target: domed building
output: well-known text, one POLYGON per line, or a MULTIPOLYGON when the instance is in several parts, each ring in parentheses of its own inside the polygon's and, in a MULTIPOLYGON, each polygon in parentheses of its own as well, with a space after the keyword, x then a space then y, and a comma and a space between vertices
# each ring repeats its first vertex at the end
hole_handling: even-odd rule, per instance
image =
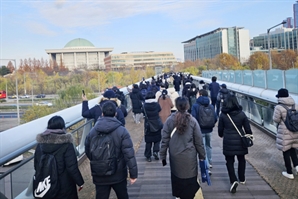
POLYGON ((104 62, 104 58, 108 56, 112 52, 113 48, 97 48, 89 41, 85 39, 81 38, 77 38, 70 41, 65 45, 63 49, 45 49, 46 53, 49 55, 49 59, 54 63, 56 62, 59 66, 61 63, 70 70, 78 68, 97 69, 105 69, 104 62))

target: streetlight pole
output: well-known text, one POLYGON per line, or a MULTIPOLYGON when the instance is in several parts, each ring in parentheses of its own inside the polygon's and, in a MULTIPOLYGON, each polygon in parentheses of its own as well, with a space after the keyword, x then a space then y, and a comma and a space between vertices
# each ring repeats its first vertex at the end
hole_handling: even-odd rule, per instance
POLYGON ((272 68, 272 61, 271 57, 270 42, 270 30, 282 24, 285 24, 286 22, 287 21, 282 21, 282 22, 268 29, 267 30, 267 34, 268 48, 269 63, 269 65, 270 71, 272 68))

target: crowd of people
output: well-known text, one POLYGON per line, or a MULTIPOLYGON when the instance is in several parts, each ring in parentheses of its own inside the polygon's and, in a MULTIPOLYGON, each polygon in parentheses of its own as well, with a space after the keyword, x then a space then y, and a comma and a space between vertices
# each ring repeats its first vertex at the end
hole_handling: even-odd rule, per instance
MULTIPOLYGON (((147 162, 157 161, 161 160, 163 166, 167 166, 167 158, 169 154, 169 163, 171 174, 172 195, 178 198, 185 199, 193 198, 200 187, 197 181, 198 175, 198 161, 206 161, 209 176, 212 174, 212 139, 213 129, 217 122, 218 130, 217 134, 223 141, 223 155, 225 156, 227 172, 229 179, 231 193, 236 193, 238 185, 246 183, 245 171, 246 165, 245 155, 248 154, 248 148, 243 146, 241 137, 238 128, 242 133, 252 135, 252 131, 247 117, 238 102, 235 94, 228 89, 226 84, 219 85, 216 77, 212 77, 211 82, 208 86, 202 79, 197 87, 191 76, 180 73, 173 73, 151 78, 151 82, 144 79, 138 84, 133 84, 132 89, 128 89, 132 105, 133 121, 136 125, 140 125, 143 121, 145 146, 144 156, 147 162), (237 176, 234 167, 235 157, 237 157, 238 163, 237 176)), ((127 103, 124 94, 116 87, 105 90, 102 97, 96 106, 89 108, 87 97, 82 94, 82 116, 94 120, 94 126, 86 138, 85 145, 85 151, 90 163, 91 172, 96 192, 96 198, 108 199, 112 187, 118 198, 127 199, 127 177, 129 176, 131 184, 136 182, 138 175, 138 169, 132 142, 129 133, 125 127, 126 107, 127 103)), ((56 198, 77 198, 76 184, 81 189, 84 183, 76 162, 76 155, 72 136, 65 131, 65 125, 63 119, 58 115, 49 120, 48 127, 45 132, 37 136, 38 143, 34 161, 34 166, 37 171, 42 154, 55 151, 65 146, 57 155, 58 168, 61 184, 68 187, 59 192, 56 198)), ((283 153, 286 170, 281 175, 293 180, 292 164, 298 173, 298 161, 295 148, 298 148, 298 134, 289 130, 285 124, 287 111, 284 106, 290 108, 296 105, 286 89, 280 89, 277 94, 278 104, 275 108, 273 119, 278 125, 277 138, 277 146, 283 153)), ((298 109, 298 104, 294 108, 298 109)))

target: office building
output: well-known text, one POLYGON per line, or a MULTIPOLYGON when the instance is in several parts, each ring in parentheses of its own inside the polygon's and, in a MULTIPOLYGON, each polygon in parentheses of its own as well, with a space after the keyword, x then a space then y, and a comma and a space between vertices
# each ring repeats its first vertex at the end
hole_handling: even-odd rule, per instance
POLYGON ((283 25, 284 28, 293 28, 294 26, 294 21, 292 17, 289 17, 284 20, 286 23, 284 24, 283 25))
MULTIPOLYGON (((298 52, 297 45, 298 33, 298 29, 286 28, 278 28, 273 31, 270 31, 270 48, 279 51, 287 49, 297 50, 298 52)), ((263 33, 258 36, 254 37, 253 38, 253 43, 254 47, 260 47, 260 49, 268 51, 268 37, 267 33, 263 33)))
POLYGON ((220 28, 195 37, 186 41, 182 42, 184 45, 184 57, 185 61, 189 60, 194 61, 198 59, 211 59, 220 54, 225 53, 235 56, 241 63, 246 62, 250 55, 250 46, 249 31, 244 29, 241 27, 230 27, 228 28, 220 28))
POLYGON ((61 63, 70 70, 78 68, 93 69, 104 69, 104 58, 108 56, 113 49, 114 48, 96 48, 90 41, 81 38, 77 38, 70 41, 65 45, 63 49, 45 49, 46 53, 49 55, 49 59, 52 63, 56 63, 59 66, 61 63))
POLYGON ((112 70, 117 69, 129 67, 142 68, 156 66, 164 66, 162 67, 172 66, 177 64, 177 61, 172 52, 157 52, 149 51, 147 52, 135 52, 127 53, 129 52, 124 52, 120 54, 112 54, 108 56, 104 59, 105 66, 107 70, 112 69, 112 70))
POLYGON ((293 8, 294 20, 294 28, 298 28, 298 2, 297 0, 295 4, 293 4, 293 8))

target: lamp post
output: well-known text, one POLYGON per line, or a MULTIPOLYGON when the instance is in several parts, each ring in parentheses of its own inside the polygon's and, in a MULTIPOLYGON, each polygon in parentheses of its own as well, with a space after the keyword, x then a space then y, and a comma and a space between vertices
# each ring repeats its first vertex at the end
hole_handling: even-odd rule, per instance
POLYGON ((268 45, 268 49, 269 63, 270 71, 272 68, 272 62, 271 57, 270 42, 270 30, 282 24, 285 24, 286 22, 287 21, 282 21, 282 22, 268 29, 267 30, 267 35, 268 45))

